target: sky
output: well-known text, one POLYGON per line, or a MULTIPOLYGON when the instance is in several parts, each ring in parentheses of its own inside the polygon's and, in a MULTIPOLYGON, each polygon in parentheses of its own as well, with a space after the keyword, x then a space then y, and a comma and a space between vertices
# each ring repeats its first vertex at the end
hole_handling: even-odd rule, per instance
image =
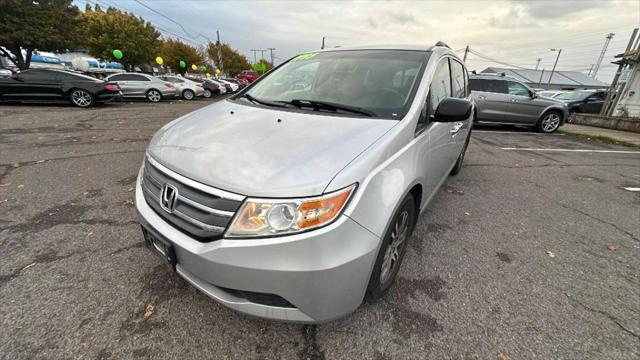
MULTIPOLYGON (((216 37, 216 29, 220 31, 221 39, 245 55, 253 62, 254 54, 251 50, 273 48, 277 64, 297 54, 320 48, 323 36, 327 47, 379 44, 415 44, 429 46, 440 40, 445 42, 461 56, 467 44, 473 52, 467 55, 467 68, 480 71, 489 66, 536 68, 537 58, 541 58, 539 69, 551 70, 558 54, 549 49, 563 49, 556 70, 577 70, 587 73, 592 64, 596 63, 608 33, 614 34, 597 75, 598 80, 611 82, 617 66, 610 64, 614 55, 623 52, 634 27, 640 26, 640 0, 596 0, 568 1, 556 0, 520 1, 509 0, 499 1, 391 1, 266 1, 88 0, 73 0, 83 10, 86 3, 114 6, 140 16, 155 25, 167 37, 178 37, 196 46, 216 37), (503 66, 499 61, 514 66, 503 66)), ((263 54, 269 61, 269 51, 263 54)))

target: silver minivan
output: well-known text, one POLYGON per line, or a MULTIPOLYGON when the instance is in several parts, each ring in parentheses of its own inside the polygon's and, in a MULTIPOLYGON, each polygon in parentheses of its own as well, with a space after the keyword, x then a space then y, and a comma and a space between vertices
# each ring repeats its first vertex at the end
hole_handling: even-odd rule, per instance
POLYGON ((332 320, 354 311, 365 299, 377 300, 391 289, 410 241, 425 241, 411 238, 416 222, 447 177, 460 171, 471 132, 475 107, 470 95, 466 67, 447 45, 439 43, 431 47, 393 46, 331 49, 298 55, 266 74, 238 94, 179 118, 162 127, 149 144, 136 185, 136 205, 146 244, 180 276, 207 295, 229 307, 251 315, 288 321, 312 323, 332 320))

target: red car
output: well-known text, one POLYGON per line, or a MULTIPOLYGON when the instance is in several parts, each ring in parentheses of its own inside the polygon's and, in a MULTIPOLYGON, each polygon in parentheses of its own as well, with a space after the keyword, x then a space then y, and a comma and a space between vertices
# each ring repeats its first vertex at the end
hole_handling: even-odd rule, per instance
POLYGON ((237 78, 246 80, 250 83, 254 81, 259 78, 260 74, 256 71, 252 70, 243 70, 237 77, 237 78))

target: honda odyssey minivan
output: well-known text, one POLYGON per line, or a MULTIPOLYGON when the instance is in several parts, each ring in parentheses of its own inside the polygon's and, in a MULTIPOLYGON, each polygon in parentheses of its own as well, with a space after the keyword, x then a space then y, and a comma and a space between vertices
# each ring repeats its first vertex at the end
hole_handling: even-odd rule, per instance
POLYGON ((240 312, 272 319, 310 323, 332 320, 354 311, 364 300, 377 300, 389 291, 397 275, 409 241, 427 241, 410 238, 418 218, 449 174, 460 172, 476 111, 471 99, 465 66, 449 47, 440 42, 432 47, 391 46, 331 49, 298 55, 266 74, 233 97, 195 111, 164 125, 151 140, 136 185, 136 205, 146 244, 180 276, 211 298, 240 312))

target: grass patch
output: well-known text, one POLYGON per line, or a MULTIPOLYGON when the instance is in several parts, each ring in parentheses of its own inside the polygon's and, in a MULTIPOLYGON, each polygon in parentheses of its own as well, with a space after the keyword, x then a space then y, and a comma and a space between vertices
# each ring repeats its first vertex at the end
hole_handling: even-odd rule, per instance
POLYGON ((610 137, 599 135, 594 136, 590 135, 570 133, 565 133, 569 136, 576 139, 583 140, 589 140, 607 144, 616 145, 632 146, 634 145, 630 144, 623 142, 618 141, 610 137))

